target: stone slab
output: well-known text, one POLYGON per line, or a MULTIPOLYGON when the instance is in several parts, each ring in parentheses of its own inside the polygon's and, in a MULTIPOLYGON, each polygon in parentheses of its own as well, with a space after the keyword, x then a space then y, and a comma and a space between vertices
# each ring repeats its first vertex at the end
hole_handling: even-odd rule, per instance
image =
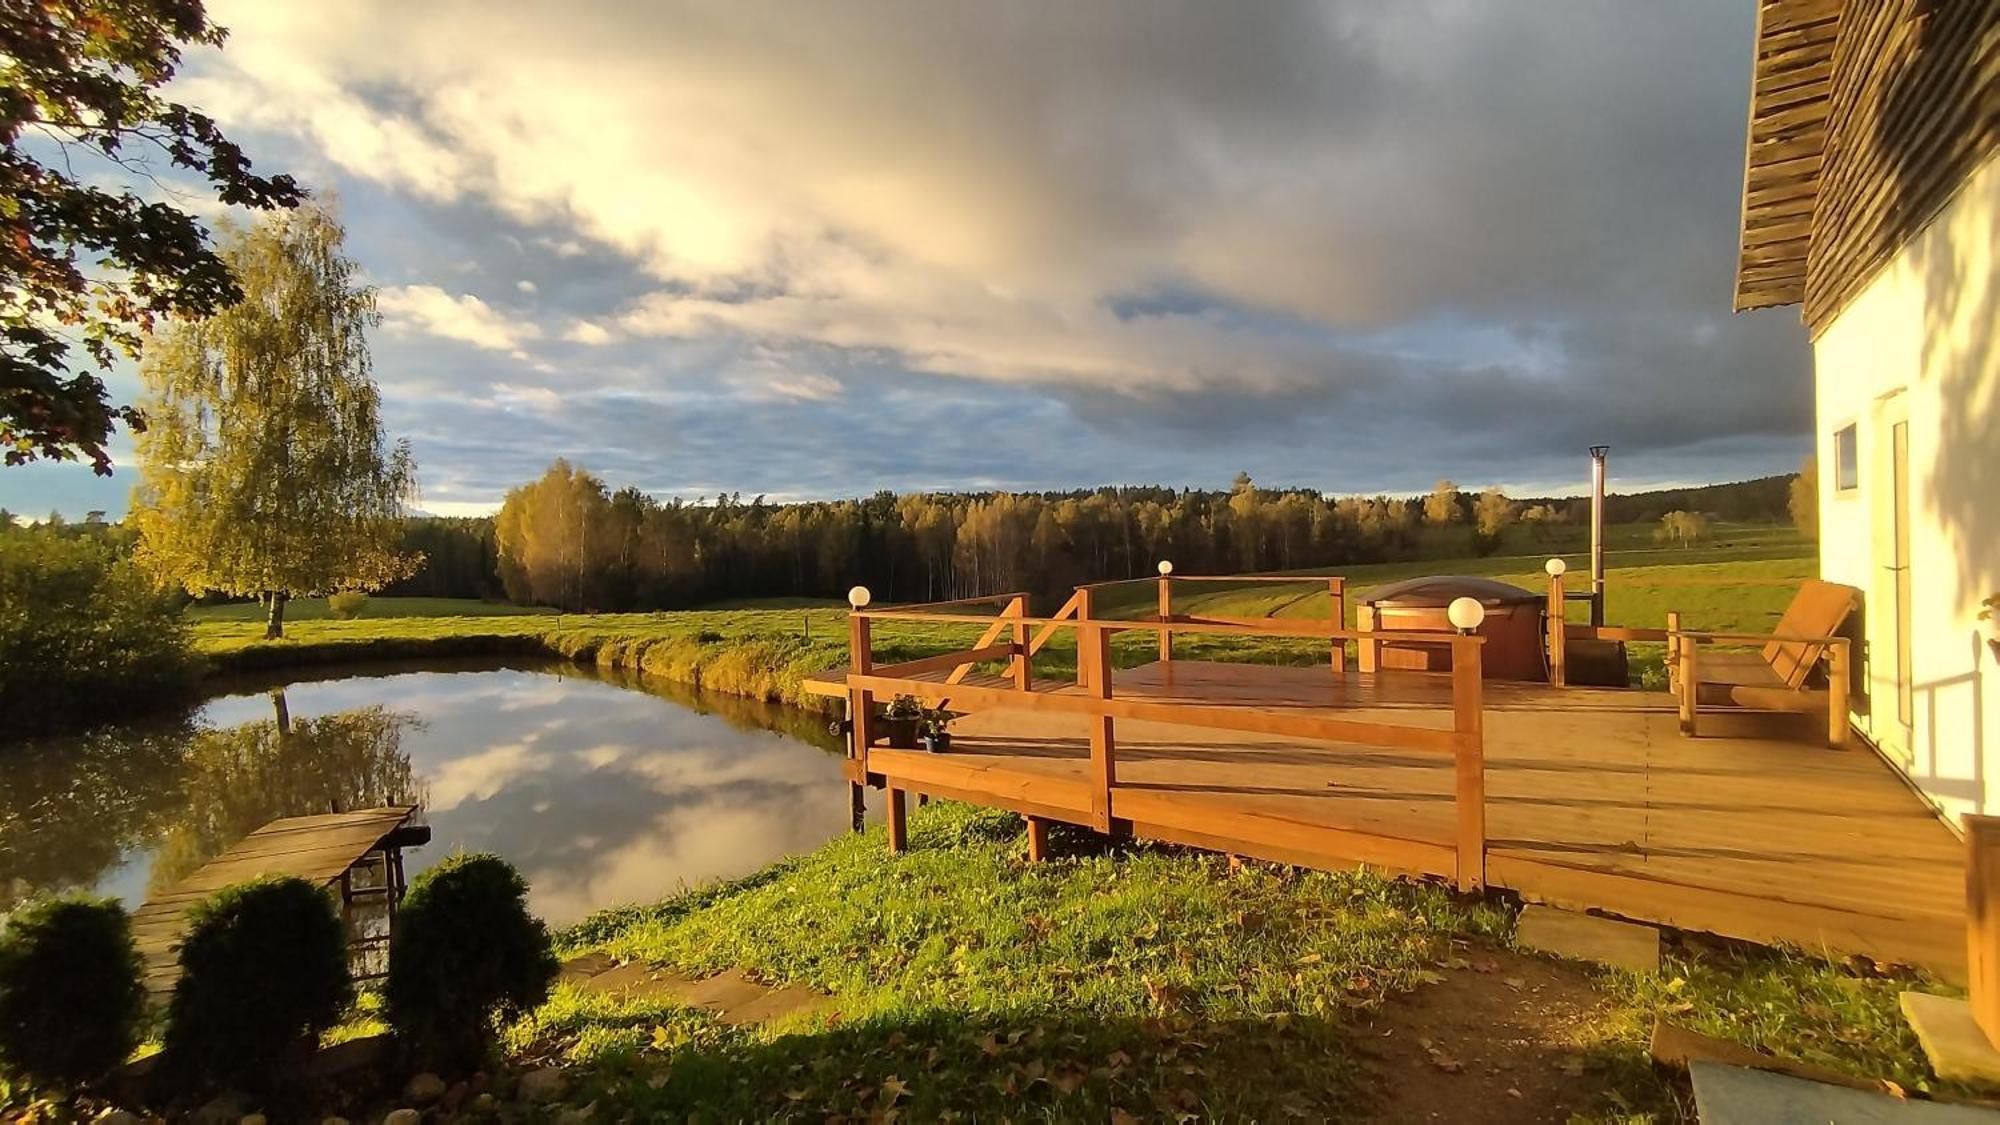
POLYGON ((641 962, 632 962, 611 968, 577 982, 577 986, 586 990, 624 996, 666 996, 678 999, 693 984, 686 977, 662 967, 641 962))
POLYGON ((739 1006, 719 1011, 719 1017, 723 1022, 739 1026, 768 1023, 779 1019, 823 1010, 830 1004, 831 997, 802 986, 793 985, 767 992, 762 996, 739 1006))
POLYGON ((558 977, 558 981, 573 982, 584 980, 598 975, 616 966, 617 962, 610 955, 600 951, 593 951, 570 959, 562 964, 558 977))
POLYGON ((1658 970, 1660 962, 1658 931, 1651 927, 1537 905, 1529 905, 1523 909, 1516 931, 1517 945, 1567 958, 1592 961, 1637 972, 1653 972, 1658 970))
POLYGON ((741 1007, 764 997, 769 990, 763 985, 749 979, 738 970, 732 969, 694 984, 683 993, 682 997, 686 1003, 720 1013, 741 1007))
POLYGON ((1823 1125, 2000 1125, 2000 1112, 1963 1105, 1901 1099, 1884 1094, 1818 1083, 1766 1071, 1697 1060, 1690 1067, 1698 1118, 1702 1125, 1823 1125))
POLYGON ((1912 991, 1902 993, 1899 999, 1905 1018, 1915 1033, 1934 1071, 1940 1078, 2000 1085, 2000 1052, 1976 1023, 1968 1001, 1912 991))
POLYGON ((1660 1019, 1656 1021, 1649 1046, 1649 1053, 1657 1065, 1685 1071, 1698 1061, 1771 1071, 1817 1082, 1882 1092, 1882 1084, 1775 1055, 1768 1055, 1734 1041, 1704 1035, 1660 1019))

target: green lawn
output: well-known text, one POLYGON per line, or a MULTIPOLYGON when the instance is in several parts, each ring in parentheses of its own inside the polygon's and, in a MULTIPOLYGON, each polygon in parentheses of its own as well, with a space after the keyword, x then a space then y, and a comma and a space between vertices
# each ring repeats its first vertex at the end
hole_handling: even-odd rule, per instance
MULTIPOLYGON (((321 600, 302 601, 283 641, 267 642, 253 604, 192 611, 198 648, 227 669, 345 660, 507 652, 539 652, 633 668, 726 692, 797 704, 812 703, 798 688, 803 677, 847 662, 845 606, 807 598, 736 602, 729 608, 626 614, 562 614, 465 600, 371 599, 367 613, 353 621, 328 620, 321 600)), ((1815 571, 1810 545, 1788 531, 1757 527, 1720 534, 1715 544, 1693 549, 1632 549, 1607 552, 1608 620, 1614 624, 1661 626, 1669 609, 1679 609, 1690 626, 1722 631, 1770 628, 1798 582, 1815 571)), ((1305 575, 1299 585, 1183 583, 1176 591, 1176 610, 1200 615, 1325 617, 1328 607, 1324 583, 1305 575)), ((1461 558, 1340 568, 1348 580, 1350 615, 1361 593, 1376 585, 1424 573, 1482 573, 1537 591, 1547 588, 1540 557, 1515 555, 1461 558)), ((1305 639, 1191 635, 1176 639, 1179 656, 1307 665, 1324 659, 1325 645, 1305 639)), ((874 633, 878 660, 900 660, 969 646, 981 631, 977 625, 880 622, 874 633)), ((1097 612, 1109 618, 1151 612, 1156 594, 1150 581, 1105 590, 1097 612)), ((1074 676, 1075 636, 1066 629, 1036 656, 1037 676, 1074 676)), ((1114 638, 1114 658, 1123 667, 1151 660, 1155 637, 1135 632, 1114 638)), ((1658 646, 1633 646, 1633 666, 1642 675, 1657 680, 1658 646)), ((1588 559, 1570 555, 1571 572, 1580 589, 1588 559)), ((1583 619, 1584 605, 1571 605, 1572 619, 1583 619)))
MULTIPOLYGON (((1370 1078, 1352 1037, 1358 1021, 1489 949, 1511 946, 1513 918, 1507 907, 1456 898, 1437 885, 1388 881, 1368 872, 1325 873, 1253 864, 1234 869, 1224 857, 1175 848, 1107 844, 1086 831, 1057 829, 1055 861, 1028 865, 1019 817, 946 803, 913 812, 910 851, 888 856, 881 829, 845 837, 747 879, 588 919, 561 938, 568 954, 597 949, 702 975, 737 967, 773 984, 802 984, 833 994, 838 1017, 801 1016, 767 1029, 730 1028, 705 1012, 654 999, 621 1001, 566 988, 508 1036, 515 1058, 560 1062, 583 1080, 570 1101, 597 1104, 597 1117, 707 1121, 861 1119, 893 1108, 909 1120, 1329 1119, 1352 1115, 1370 1078)), ((1674 1119, 1673 1095, 1644 1062, 1644 1042, 1656 1015, 1832 1068, 1927 1087, 1917 1046, 1897 1015, 1896 996, 1913 978, 1876 976, 1792 953, 1675 949, 1659 975, 1596 974, 1604 1005, 1558 1033, 1599 1078, 1604 1119, 1674 1119)))

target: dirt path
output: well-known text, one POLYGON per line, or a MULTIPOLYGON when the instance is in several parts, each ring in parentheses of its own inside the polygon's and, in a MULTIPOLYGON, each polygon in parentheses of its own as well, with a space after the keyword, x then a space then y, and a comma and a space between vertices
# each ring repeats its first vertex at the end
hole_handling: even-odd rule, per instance
POLYGON ((1607 1081, 1583 1051, 1591 1029, 1611 1007, 1581 966, 1474 946, 1438 969, 1441 979, 1393 1001, 1358 1030, 1358 1045, 1374 1085, 1372 1108, 1376 1120, 1397 1122, 1476 1121, 1498 1125, 1567 1121, 1571 1115, 1602 1107, 1607 1081))

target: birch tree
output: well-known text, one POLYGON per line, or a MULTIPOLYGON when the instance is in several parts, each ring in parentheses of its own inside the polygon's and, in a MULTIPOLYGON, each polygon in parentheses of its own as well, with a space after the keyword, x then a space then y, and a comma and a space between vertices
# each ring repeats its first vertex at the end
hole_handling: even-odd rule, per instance
POLYGON ((342 254, 343 229, 328 209, 311 205, 265 218, 247 231, 227 231, 221 254, 244 291, 243 301, 207 318, 173 323, 149 338, 142 367, 150 427, 137 439, 142 478, 132 497, 139 558, 156 573, 196 594, 212 591, 260 598, 268 609, 266 637, 281 637, 287 600, 345 590, 372 590, 411 573, 420 559, 397 551, 407 504, 415 498, 415 466, 406 442, 388 443, 383 434, 365 332, 377 319, 374 291, 358 281, 356 265, 342 254))

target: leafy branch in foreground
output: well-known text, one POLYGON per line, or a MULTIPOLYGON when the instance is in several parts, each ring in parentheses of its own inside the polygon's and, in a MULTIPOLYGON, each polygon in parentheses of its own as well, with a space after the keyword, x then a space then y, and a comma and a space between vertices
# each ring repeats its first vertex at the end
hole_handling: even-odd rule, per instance
POLYGON ((108 162, 115 174, 163 186, 158 175, 176 169, 202 178, 222 203, 264 209, 296 206, 304 194, 289 176, 256 176, 247 157, 208 117, 157 93, 176 74, 184 45, 220 47, 227 33, 208 21, 201 0, 41 0, 0 5, 0 450, 9 466, 36 460, 87 457, 100 475, 111 471, 104 444, 117 421, 141 430, 144 416, 131 404, 115 404, 95 372, 72 372, 70 353, 78 343, 100 369, 122 354, 137 357, 142 334, 164 316, 203 316, 236 302, 241 290, 195 217, 170 204, 99 186, 102 176, 77 170, 77 157, 108 162))

